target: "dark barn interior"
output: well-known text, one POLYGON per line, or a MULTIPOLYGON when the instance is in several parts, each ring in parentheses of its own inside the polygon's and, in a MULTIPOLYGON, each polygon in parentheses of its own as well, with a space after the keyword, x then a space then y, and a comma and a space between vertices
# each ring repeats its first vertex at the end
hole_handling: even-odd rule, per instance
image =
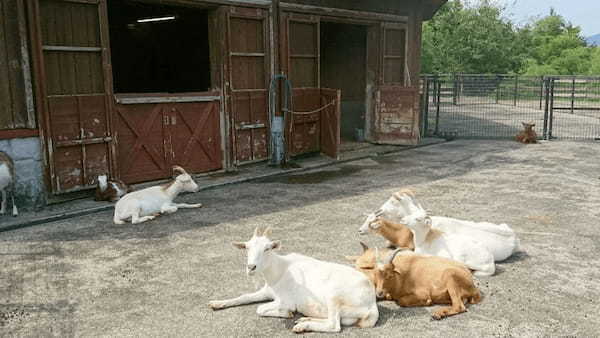
POLYGON ((341 89, 341 128, 340 132, 342 141, 356 141, 356 134, 355 129, 365 129, 366 66, 366 53, 367 27, 358 25, 321 22, 321 52, 321 87, 341 89))
POLYGON ((113 0, 108 2, 108 12, 111 46, 111 54, 115 93, 167 93, 207 91, 211 87, 208 24, 208 11, 184 7, 143 4, 129 1, 113 0), (156 18, 174 16, 176 19, 139 23, 140 19, 156 18))

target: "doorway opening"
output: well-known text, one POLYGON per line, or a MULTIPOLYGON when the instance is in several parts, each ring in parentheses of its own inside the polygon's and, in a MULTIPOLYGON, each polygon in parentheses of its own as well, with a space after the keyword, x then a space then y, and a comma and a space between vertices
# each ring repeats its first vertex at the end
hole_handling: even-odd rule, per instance
POLYGON ((111 56, 115 93, 167 93, 200 92, 208 91, 211 86, 211 79, 209 47, 209 11, 205 9, 139 3, 131 1, 113 0, 108 2, 108 13, 111 47, 111 56))
POLYGON ((322 88, 335 88, 341 90, 341 124, 340 128, 341 150, 351 150, 361 146, 364 142, 366 109, 367 26, 329 22, 321 22, 320 31, 320 45, 321 67, 320 80, 322 88))

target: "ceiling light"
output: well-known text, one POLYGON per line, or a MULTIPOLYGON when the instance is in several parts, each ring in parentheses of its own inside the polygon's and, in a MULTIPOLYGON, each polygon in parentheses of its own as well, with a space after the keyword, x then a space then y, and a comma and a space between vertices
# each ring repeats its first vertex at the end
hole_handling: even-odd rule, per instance
POLYGON ((156 17, 152 18, 138 19, 137 22, 139 23, 156 22, 163 21, 174 20, 177 18, 174 16, 165 16, 163 17, 156 17))

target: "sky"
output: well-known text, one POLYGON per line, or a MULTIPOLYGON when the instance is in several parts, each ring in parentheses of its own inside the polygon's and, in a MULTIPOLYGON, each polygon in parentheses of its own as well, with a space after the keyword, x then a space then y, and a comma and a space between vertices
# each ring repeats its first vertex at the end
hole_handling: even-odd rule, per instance
POLYGON ((600 33, 600 0, 496 0, 499 2, 507 5, 507 11, 510 15, 511 19, 518 24, 526 23, 529 18, 539 16, 547 15, 552 7, 561 15, 573 24, 582 28, 582 35, 586 37, 600 33))

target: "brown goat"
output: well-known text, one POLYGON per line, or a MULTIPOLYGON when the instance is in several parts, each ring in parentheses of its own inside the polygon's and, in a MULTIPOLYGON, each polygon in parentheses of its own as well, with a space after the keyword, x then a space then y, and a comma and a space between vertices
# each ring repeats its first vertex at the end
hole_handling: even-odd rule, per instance
POLYGON ((481 297, 480 292, 475 286, 470 271, 461 263, 440 257, 419 255, 408 251, 400 253, 401 249, 393 251, 383 250, 379 253, 363 244, 363 255, 355 259, 356 268, 366 274, 376 287, 377 298, 388 300, 393 300, 400 306, 406 307, 417 306, 428 306, 434 304, 451 304, 451 306, 441 308, 432 314, 433 319, 440 319, 467 311, 464 304, 465 300, 472 304, 480 303, 481 297), (386 262, 375 264, 383 254, 387 256, 386 262))
POLYGON ((515 138, 516 138, 516 141, 526 144, 535 143, 537 143, 537 135, 533 128, 535 125, 535 123, 531 123, 522 122, 523 126, 524 126, 524 130, 517 134, 515 138))
POLYGON ((122 181, 117 179, 113 179, 109 180, 106 175, 99 175, 97 185, 95 192, 95 201, 106 201, 115 202, 119 200, 122 196, 134 190, 122 181))
POLYGON ((374 221, 370 221, 369 225, 369 229, 385 238, 391 245, 397 248, 406 248, 414 251, 414 247, 413 234, 409 228, 401 224, 392 222, 382 218, 383 217, 376 217, 374 221))

